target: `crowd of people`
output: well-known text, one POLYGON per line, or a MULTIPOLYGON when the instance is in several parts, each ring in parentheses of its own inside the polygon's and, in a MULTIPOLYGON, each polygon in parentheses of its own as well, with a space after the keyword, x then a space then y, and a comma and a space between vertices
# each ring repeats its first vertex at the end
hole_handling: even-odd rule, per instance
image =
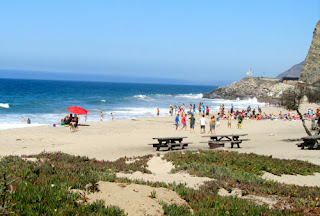
MULTIPOLYGON (((284 120, 282 121, 300 120, 300 116, 293 112, 289 112, 284 114, 280 111, 280 113, 278 114, 271 113, 267 114, 263 112, 261 107, 253 108, 249 105, 246 109, 239 110, 235 110, 233 104, 231 104, 230 109, 226 110, 224 104, 220 105, 217 115, 213 115, 210 117, 210 109, 208 105, 206 107, 203 103, 199 103, 196 113, 196 104, 190 104, 189 109, 186 109, 185 103, 181 106, 174 106, 170 105, 169 110, 170 115, 175 117, 176 131, 179 127, 180 119, 181 118, 182 127, 181 130, 187 130, 187 120, 189 119, 190 123, 190 133, 194 132, 195 119, 194 117, 197 112, 201 116, 200 121, 200 133, 205 133, 205 129, 207 122, 206 116, 211 118, 208 123, 210 129, 208 133, 214 134, 216 129, 220 127, 221 123, 220 119, 221 120, 227 120, 227 127, 231 129, 232 120, 236 120, 238 129, 241 129, 242 127, 243 120, 284 120), (187 116, 190 116, 188 119, 187 116)), ((312 122, 312 130, 320 126, 320 116, 319 109, 313 110, 310 107, 307 112, 301 117, 312 122), (316 123, 317 118, 318 122, 316 123)))

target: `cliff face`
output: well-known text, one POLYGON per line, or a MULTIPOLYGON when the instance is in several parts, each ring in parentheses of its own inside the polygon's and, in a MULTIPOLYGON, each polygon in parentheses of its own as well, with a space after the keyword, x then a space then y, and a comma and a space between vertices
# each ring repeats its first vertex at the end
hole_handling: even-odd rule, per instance
POLYGON ((281 95, 283 91, 289 88, 293 88, 294 86, 282 83, 275 81, 266 80, 259 78, 245 78, 237 82, 235 82, 228 86, 223 86, 216 89, 208 93, 203 96, 205 98, 216 99, 214 98, 233 99, 239 98, 241 99, 245 98, 249 98, 255 97, 259 99, 268 99, 277 98, 281 95))
POLYGON ((304 81, 307 83, 312 84, 320 81, 320 21, 318 21, 313 33, 313 39, 310 47, 304 64, 302 70, 300 77, 300 80, 304 81))

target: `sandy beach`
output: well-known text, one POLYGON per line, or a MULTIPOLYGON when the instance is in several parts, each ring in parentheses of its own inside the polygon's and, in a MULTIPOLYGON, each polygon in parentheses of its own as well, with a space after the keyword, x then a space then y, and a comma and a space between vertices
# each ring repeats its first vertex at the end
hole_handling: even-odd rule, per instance
MULTIPOLYGON (((88 126, 80 126, 78 131, 74 133, 70 131, 69 127, 61 127, 45 126, 11 129, 0 131, 0 150, 1 156, 10 155, 24 155, 37 154, 44 151, 49 152, 55 152, 59 151, 73 155, 87 156, 91 158, 114 161, 121 157, 143 156, 149 154, 157 155, 159 152, 161 157, 155 156, 148 162, 148 168, 153 174, 137 172, 129 174, 117 173, 117 177, 127 178, 132 180, 139 179, 150 182, 181 183, 196 190, 207 181, 214 181, 214 179, 193 176, 186 173, 170 173, 174 167, 172 163, 160 159, 167 151, 157 151, 148 143, 154 143, 153 137, 186 136, 186 141, 193 142, 185 150, 209 150, 207 142, 209 138, 202 136, 208 134, 200 134, 200 116, 196 115, 196 122, 195 133, 190 133, 189 129, 181 131, 181 125, 178 131, 175 130, 174 117, 161 117, 107 121, 106 122, 88 123, 88 126)), ((228 143, 220 150, 236 151, 242 153, 254 153, 282 159, 298 159, 320 165, 319 150, 302 150, 296 146, 299 141, 289 142, 284 140, 289 139, 296 139, 306 136, 301 121, 265 120, 244 120, 242 129, 237 129, 236 120, 232 120, 232 129, 227 129, 227 120, 222 120, 220 128, 215 129, 217 134, 249 134, 245 137, 251 140, 241 143, 241 148, 236 147, 231 149, 228 143)), ((90 202, 102 199, 108 204, 119 206, 130 215, 162 215, 163 211, 157 200, 150 200, 149 194, 155 189, 145 186, 104 182, 98 182, 101 192, 88 195, 90 202), (141 203, 132 200, 142 200, 141 203), (126 201, 122 197, 127 197, 126 201)), ((286 175, 278 176, 265 172, 262 177, 263 178, 289 184, 294 184, 302 186, 315 186, 320 187, 320 172, 310 176, 292 175, 286 175)), ((168 189, 156 188, 159 199, 172 200, 176 203, 186 203, 174 193, 168 189)), ((258 203, 266 204, 270 207, 276 203, 275 199, 257 196, 242 196, 242 199, 251 199, 258 203)), ((289 111, 275 107, 262 107, 263 112, 276 114, 280 112, 285 113, 289 111)), ((303 104, 300 110, 304 112, 310 107, 314 110, 318 105, 310 104, 303 104)), ((238 194, 237 189, 230 194, 220 189, 219 196, 232 196, 233 193, 238 194)), ((311 122, 307 121, 307 126, 310 127, 311 122)), ((206 128, 208 133, 208 122, 206 128)))
MULTIPOLYGON (((147 144, 154 142, 153 137, 187 136, 186 141, 193 142, 186 150, 208 149, 208 144, 200 142, 205 142, 209 139, 201 136, 205 135, 200 133, 199 115, 195 115, 196 119, 195 133, 190 133, 189 128, 185 131, 175 130, 174 121, 174 117, 160 117, 136 119, 117 120, 94 123, 88 123, 89 126, 80 126, 78 131, 74 133, 70 132, 69 127, 61 127, 45 126, 24 128, 4 130, 0 131, 0 153, 2 156, 9 155, 37 154, 43 151, 51 152, 56 151, 61 151, 69 154, 78 155, 104 160, 115 160, 123 156, 131 157, 157 153, 153 147, 147 144)), ((215 129, 217 134, 230 134, 245 133, 250 140, 242 144, 240 149, 236 148, 232 149, 228 145, 222 149, 243 152, 252 152, 257 154, 270 155, 277 158, 296 159, 307 161, 320 165, 319 155, 319 151, 302 150, 296 146, 296 142, 285 142, 284 139, 294 139, 306 136, 301 121, 265 120, 260 121, 252 120, 244 120, 242 129, 237 129, 236 120, 232 120, 232 129, 227 129, 227 120, 222 120, 220 128, 215 129)), ((289 111, 275 107, 264 107, 262 112, 278 114, 281 110, 285 114, 289 111)), ((315 108, 317 105, 307 104, 303 104, 301 109, 304 113, 308 107, 315 108)), ((310 127, 311 121, 306 123, 310 127)), ((159 151, 162 155, 166 151, 159 151)), ((207 122, 206 132, 209 128, 207 122)))

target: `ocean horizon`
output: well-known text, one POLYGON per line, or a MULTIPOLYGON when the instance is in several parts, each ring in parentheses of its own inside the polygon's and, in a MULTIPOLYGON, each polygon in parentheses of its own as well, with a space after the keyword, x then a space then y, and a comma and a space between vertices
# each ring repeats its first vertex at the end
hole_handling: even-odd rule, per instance
MULTIPOLYGON (((151 84, 81 81, 45 80, 9 79, 0 79, 0 129, 6 129, 42 125, 51 125, 59 123, 62 118, 68 113, 67 108, 71 106, 78 106, 82 107, 88 111, 87 122, 96 122, 100 121, 100 112, 104 112, 104 121, 112 120, 110 113, 114 114, 115 120, 120 119, 126 119, 150 117, 156 116, 158 107, 160 111, 160 116, 169 116, 169 105, 178 106, 185 104, 188 109, 190 104, 195 104, 197 108, 200 102, 209 106, 211 111, 218 111, 221 104, 225 104, 226 108, 230 107, 232 103, 237 110, 249 106, 263 106, 265 103, 259 103, 255 98, 242 100, 207 99, 203 98, 203 94, 209 92, 219 86, 195 85, 151 84), (22 116, 26 120, 30 117, 31 125, 21 122, 22 116)), ((80 116, 80 122, 84 123, 84 117, 80 116)))

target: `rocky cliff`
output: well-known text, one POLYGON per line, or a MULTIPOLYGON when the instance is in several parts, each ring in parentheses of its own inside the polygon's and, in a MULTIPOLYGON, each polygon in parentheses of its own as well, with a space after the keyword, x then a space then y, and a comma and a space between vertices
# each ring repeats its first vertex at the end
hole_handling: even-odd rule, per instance
POLYGON ((289 69, 282 73, 277 76, 276 78, 281 79, 284 77, 300 77, 300 75, 302 70, 303 64, 304 66, 304 61, 300 63, 293 66, 289 69))
POLYGON ((304 64, 302 70, 300 77, 300 80, 304 81, 310 84, 317 83, 315 82, 320 82, 320 22, 319 20, 315 27, 313 34, 313 39, 310 47, 304 64))
POLYGON ((283 91, 289 88, 293 88, 295 86, 287 84, 280 83, 271 79, 255 78, 244 78, 238 82, 235 82, 228 86, 223 86, 216 89, 208 93, 202 97, 212 99, 219 98, 228 99, 232 99, 241 98, 239 99, 256 97, 260 100, 264 101, 277 98, 280 96, 283 91))

